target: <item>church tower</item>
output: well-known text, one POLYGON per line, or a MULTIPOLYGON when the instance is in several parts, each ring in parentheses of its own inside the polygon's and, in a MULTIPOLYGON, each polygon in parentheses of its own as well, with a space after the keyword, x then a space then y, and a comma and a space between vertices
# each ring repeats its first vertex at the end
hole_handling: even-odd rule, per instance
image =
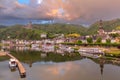
POLYGON ((99 29, 98 34, 102 36, 103 36, 105 31, 104 31, 103 27, 103 23, 102 20, 100 20, 99 25, 99 29))
POLYGON ((105 36, 105 32, 103 28, 103 23, 101 19, 99 23, 99 24, 98 37, 104 38, 103 37, 105 36))

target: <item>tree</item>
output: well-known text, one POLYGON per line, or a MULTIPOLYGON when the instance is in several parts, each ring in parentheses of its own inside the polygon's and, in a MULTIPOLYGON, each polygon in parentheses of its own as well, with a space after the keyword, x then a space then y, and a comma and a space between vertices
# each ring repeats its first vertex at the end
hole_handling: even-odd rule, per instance
POLYGON ((115 38, 120 36, 118 33, 113 33, 115 34, 110 34, 111 37, 115 38))
POLYGON ((110 44, 111 43, 111 39, 106 39, 106 43, 110 44))
POLYGON ((80 40, 79 39, 77 43, 79 44, 82 44, 82 41, 80 40))
POLYGON ((90 37, 88 38, 87 39, 87 43, 93 43, 93 39, 90 37))
POLYGON ((101 43, 102 42, 102 38, 98 37, 100 38, 97 38, 96 43, 101 43))

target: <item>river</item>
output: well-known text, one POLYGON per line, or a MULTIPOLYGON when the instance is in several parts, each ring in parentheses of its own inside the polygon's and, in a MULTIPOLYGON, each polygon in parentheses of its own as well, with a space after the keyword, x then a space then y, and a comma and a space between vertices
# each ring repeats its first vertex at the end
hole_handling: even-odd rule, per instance
POLYGON ((84 58, 73 56, 72 57, 68 56, 61 56, 57 54, 52 55, 52 53, 46 55, 48 56, 44 57, 46 56, 42 57, 39 55, 42 53, 38 52, 34 52, 34 55, 33 52, 26 52, 28 51, 22 52, 14 52, 13 50, 12 54, 16 57, 19 58, 26 70, 27 75, 26 78, 20 78, 19 73, 19 71, 17 70, 13 72, 9 69, 8 64, 9 60, 8 59, 2 60, 0 62, 0 80, 120 80, 120 66, 118 65, 114 65, 111 63, 105 63, 101 61, 93 60, 88 58, 84 58), (32 56, 33 55, 35 56, 32 56))

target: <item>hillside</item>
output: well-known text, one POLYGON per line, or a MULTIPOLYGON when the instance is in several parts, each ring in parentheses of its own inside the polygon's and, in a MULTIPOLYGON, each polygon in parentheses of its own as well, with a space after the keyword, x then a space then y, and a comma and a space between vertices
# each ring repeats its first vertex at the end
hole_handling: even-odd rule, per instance
POLYGON ((13 27, 9 27, 1 29, 0 30, 0 39, 8 39, 8 37, 9 35, 11 39, 26 39, 27 40, 32 39, 32 40, 36 39, 40 39, 40 34, 42 31, 31 29, 27 29, 20 26, 11 26, 13 27))
MULTIPOLYGON (((115 30, 117 26, 120 26, 120 19, 114 19, 116 20, 104 21, 103 22, 103 27, 105 31, 112 31, 114 28, 115 30)), ((89 29, 88 30, 88 34, 92 34, 97 33, 97 32, 99 28, 99 22, 95 22, 94 24, 90 25, 89 29)))
MULTIPOLYGON (((85 27, 80 25, 64 24, 33 24, 32 27, 33 25, 32 29, 28 29, 24 27, 22 26, 24 25, 16 25, 9 27, 4 26, 0 26, 0 39, 8 39, 8 36, 10 36, 10 38, 15 39, 23 39, 30 40, 28 39, 35 40, 37 39, 38 41, 40 38, 40 34, 43 33, 47 33, 49 38, 53 38, 54 36, 54 34, 66 34, 77 33, 81 35, 87 35, 87 34, 89 35, 97 33, 99 26, 99 22, 96 22, 93 24, 89 26, 91 27, 87 28, 85 27)), ((120 19, 114 19, 116 20, 104 21, 103 22, 103 27, 105 31, 113 31, 111 30, 115 29, 119 28, 120 24, 120 19)))
POLYGON ((78 33, 82 35, 85 35, 85 33, 84 33, 87 29, 85 27, 78 25, 64 24, 49 24, 39 25, 35 24, 37 25, 33 25, 33 29, 41 30, 46 32, 49 33, 57 34, 61 33, 66 34, 74 33, 78 33))
POLYGON ((28 29, 24 27, 22 26, 24 25, 17 25, 9 27, 3 28, 0 29, 0 39, 8 39, 8 37, 9 35, 11 39, 23 39, 30 40, 28 39, 35 40, 37 39, 38 41, 40 38, 40 34, 43 33, 47 33, 48 35, 48 37, 55 37, 52 35, 60 33, 66 34, 73 33, 77 33, 82 35, 86 34, 83 32, 86 32, 87 29, 85 27, 81 26, 74 25, 60 24, 50 24, 40 25, 34 24, 32 29, 28 29))

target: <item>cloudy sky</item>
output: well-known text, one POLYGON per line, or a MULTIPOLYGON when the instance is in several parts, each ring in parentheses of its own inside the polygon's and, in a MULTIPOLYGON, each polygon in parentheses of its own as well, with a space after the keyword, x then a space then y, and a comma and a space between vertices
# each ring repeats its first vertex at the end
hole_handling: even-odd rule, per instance
POLYGON ((58 22, 62 23, 62 22, 66 23, 83 24, 92 24, 92 23, 101 19, 104 20, 108 20, 118 18, 120 18, 120 0, 0 0, 0 24, 8 24, 23 23, 27 23, 27 21, 32 20, 33 22, 40 23, 54 22, 58 22))

